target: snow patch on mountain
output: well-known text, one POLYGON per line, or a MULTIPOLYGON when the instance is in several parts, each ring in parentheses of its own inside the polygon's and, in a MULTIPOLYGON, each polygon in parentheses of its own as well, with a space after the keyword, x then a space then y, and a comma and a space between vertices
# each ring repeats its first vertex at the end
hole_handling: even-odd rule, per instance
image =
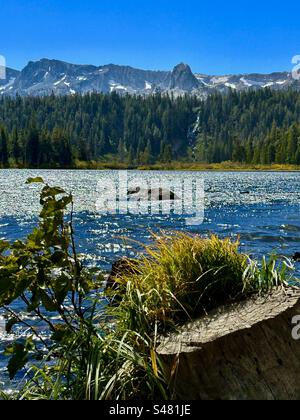
POLYGON ((228 76, 220 76, 218 77, 213 77, 211 81, 212 81, 212 84, 224 84, 228 82, 229 78, 228 76))
POLYGON ((237 86, 236 85, 232 83, 226 82, 225 85, 227 87, 235 90, 236 88, 237 90, 237 86))
POLYGON ((253 85, 253 81, 252 83, 248 80, 245 78, 243 77, 240 79, 243 84, 248 87, 252 87, 253 85))
POLYGON ((65 81, 67 76, 65 75, 64 74, 63 78, 52 84, 55 86, 57 86, 65 81))
POLYGON ((270 87, 275 85, 275 82, 269 82, 265 84, 261 87, 265 88, 270 87))
POLYGON ((111 81, 110 84, 110 92, 119 91, 119 90, 122 91, 126 91, 127 89, 126 87, 113 81, 111 81))
POLYGON ((0 86, 0 91, 2 95, 7 89, 11 90, 13 87, 14 81, 15 83, 16 78, 11 78, 8 83, 2 86, 0 86))

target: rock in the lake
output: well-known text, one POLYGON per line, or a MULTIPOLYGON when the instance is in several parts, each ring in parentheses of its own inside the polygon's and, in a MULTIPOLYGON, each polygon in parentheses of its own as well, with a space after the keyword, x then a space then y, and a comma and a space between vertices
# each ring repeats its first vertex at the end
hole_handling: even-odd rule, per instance
POLYGON ((130 198, 130 200, 141 201, 172 201, 179 200, 179 198, 174 192, 167 189, 162 188, 142 189, 139 187, 133 187, 135 188, 130 188, 128 191, 128 195, 130 198))
POLYGON ((296 252, 294 255, 293 260, 297 262, 300 262, 300 252, 296 252))
POLYGON ((117 290, 118 286, 117 279, 124 275, 128 275, 133 274, 136 272, 137 266, 137 261, 135 260, 130 259, 126 258, 122 258, 117 261, 113 264, 111 272, 107 280, 106 289, 110 289, 117 290))

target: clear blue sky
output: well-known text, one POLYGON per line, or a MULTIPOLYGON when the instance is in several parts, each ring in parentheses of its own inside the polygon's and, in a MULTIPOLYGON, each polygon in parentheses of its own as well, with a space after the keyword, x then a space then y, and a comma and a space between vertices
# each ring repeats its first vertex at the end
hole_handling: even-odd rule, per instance
POLYGON ((139 68, 156 69, 170 69, 176 64, 183 61, 191 65, 193 71, 211 74, 254 72, 270 72, 280 70, 291 70, 291 57, 300 53, 300 2, 295 0, 283 1, 223 1, 177 0, 0 0, 0 54, 6 57, 8 66, 20 69, 30 60, 37 60, 44 57, 55 58, 76 63, 100 65, 110 63, 131 65, 139 68))

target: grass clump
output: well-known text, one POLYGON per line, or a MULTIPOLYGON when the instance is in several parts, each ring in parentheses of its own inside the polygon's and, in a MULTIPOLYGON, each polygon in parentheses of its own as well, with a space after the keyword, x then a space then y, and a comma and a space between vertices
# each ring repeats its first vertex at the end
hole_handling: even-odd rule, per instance
POLYGON ((130 326, 142 328, 141 316, 141 307, 145 324, 147 329, 151 321, 158 324, 161 330, 165 330, 185 321, 195 318, 219 306, 247 298, 249 294, 267 292, 276 287, 287 285, 291 266, 287 261, 280 263, 273 256, 268 261, 264 258, 261 266, 239 251, 239 242, 233 242, 229 239, 221 239, 214 235, 209 238, 205 238, 179 233, 155 237, 155 245, 147 248, 144 256, 138 261, 138 265, 134 262, 134 274, 129 275, 125 273, 117 278, 120 293, 123 299, 121 304, 122 316, 130 326))

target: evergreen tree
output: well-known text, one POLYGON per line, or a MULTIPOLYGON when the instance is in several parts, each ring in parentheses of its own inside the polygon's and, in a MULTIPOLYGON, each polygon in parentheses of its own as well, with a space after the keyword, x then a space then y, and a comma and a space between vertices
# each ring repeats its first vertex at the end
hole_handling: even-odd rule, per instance
POLYGON ((8 134, 6 129, 2 126, 0 126, 0 164, 4 167, 8 166, 8 134))
POLYGON ((20 162, 22 153, 19 136, 18 132, 16 127, 14 127, 11 137, 11 155, 17 164, 20 162))
POLYGON ((299 137, 298 129, 296 124, 293 124, 290 128, 288 132, 287 141, 287 163, 293 164, 296 163, 296 154, 298 146, 298 135, 299 137))
POLYGON ((171 145, 167 144, 165 144, 164 143, 161 157, 161 161, 164 163, 170 163, 172 160, 172 150, 171 145))

